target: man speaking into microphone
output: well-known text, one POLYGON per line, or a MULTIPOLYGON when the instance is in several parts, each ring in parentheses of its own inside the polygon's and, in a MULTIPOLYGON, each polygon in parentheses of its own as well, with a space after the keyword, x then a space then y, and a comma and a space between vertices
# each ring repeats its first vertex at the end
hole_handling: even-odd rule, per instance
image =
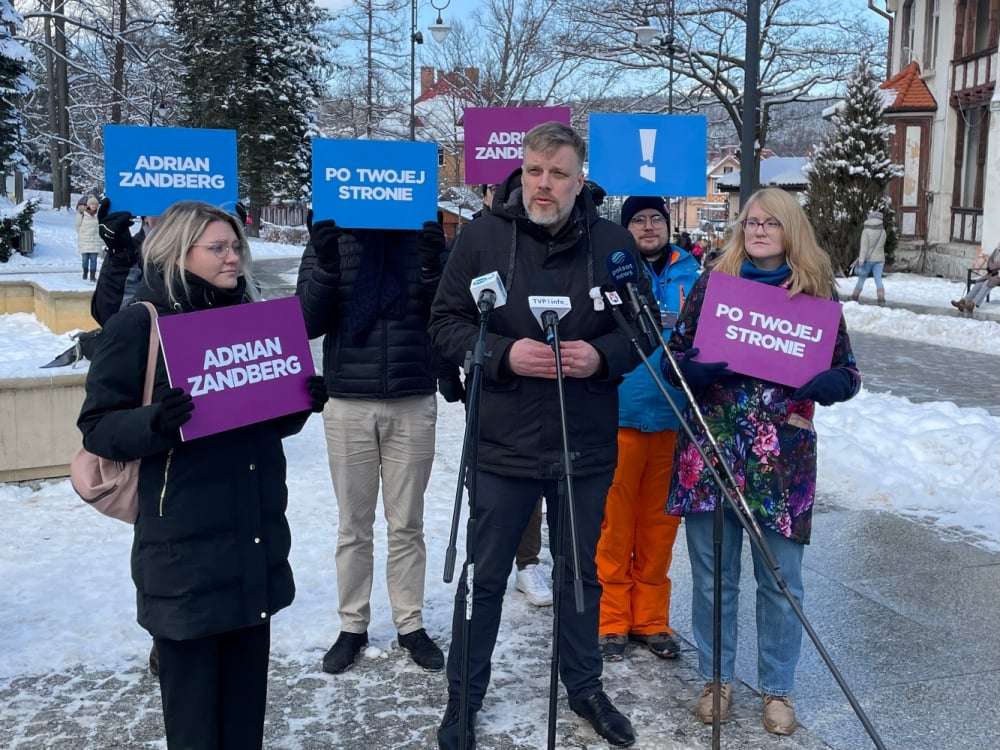
MULTIPOLYGON (((541 493, 545 497, 553 559, 564 559, 559 626, 559 671, 572 709, 613 745, 627 747, 636 741, 630 721, 616 709, 602 688, 602 656, 597 641, 601 592, 594 559, 607 495, 617 461, 618 382, 641 361, 628 337, 588 293, 605 282, 608 255, 623 248, 634 254, 636 244, 627 230, 599 217, 582 171, 587 145, 572 128, 550 121, 532 128, 523 139, 523 165, 498 187, 491 211, 463 229, 448 261, 432 306, 429 328, 434 343, 451 362, 462 364, 478 340, 480 311, 469 284, 476 278, 498 271, 507 293, 506 304, 490 312, 483 365, 478 462, 476 481, 474 538, 467 543, 474 552, 475 572, 468 652, 468 707, 466 748, 474 747, 475 719, 485 697, 509 571, 521 536, 541 493), (540 295, 560 298, 552 308, 557 318, 559 344, 575 506, 575 520, 585 611, 576 612, 568 523, 561 521, 560 485, 565 467, 555 353, 529 300, 540 295)), ((456 593, 452 637, 447 663, 448 701, 438 735, 440 749, 460 748, 463 635, 467 569, 465 565, 456 593)), ((650 290, 645 277, 639 291, 650 290)))

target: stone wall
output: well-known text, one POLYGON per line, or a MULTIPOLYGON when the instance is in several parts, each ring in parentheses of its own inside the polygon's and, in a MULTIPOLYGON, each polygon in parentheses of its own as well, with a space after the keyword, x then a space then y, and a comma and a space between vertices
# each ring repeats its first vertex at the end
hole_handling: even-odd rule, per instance
POLYGON ((0 314, 24 312, 33 314, 52 331, 59 334, 74 330, 90 330, 98 326, 90 314, 91 291, 56 291, 45 289, 33 280, 15 280, 13 281, 0 281, 0 314))
POLYGON ((965 282, 968 268, 970 269, 979 247, 965 243, 939 243, 926 245, 923 241, 901 239, 897 245, 894 265, 888 270, 898 272, 907 272, 965 282))
POLYGON ((0 379, 0 482, 68 476, 69 463, 81 443, 82 438, 76 422, 85 393, 85 373, 72 373, 63 375, 0 379))

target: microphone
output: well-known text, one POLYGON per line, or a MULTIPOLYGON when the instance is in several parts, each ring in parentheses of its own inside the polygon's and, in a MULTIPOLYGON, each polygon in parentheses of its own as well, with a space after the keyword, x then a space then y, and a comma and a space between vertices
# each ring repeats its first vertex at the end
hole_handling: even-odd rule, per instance
POLYGON ((529 296, 528 300, 530 310, 545 333, 547 343, 552 344, 554 337, 554 330, 558 325, 559 321, 571 310, 571 301, 569 297, 563 296, 529 296))
POLYGON ((631 253, 624 249, 617 249, 607 256, 606 263, 608 274, 619 293, 624 289, 633 315, 638 321, 642 334, 646 336, 650 342, 655 343, 655 335, 643 313, 643 309, 648 307, 640 294, 637 287, 639 270, 631 253))
POLYGON ((470 282, 470 291, 481 313, 487 313, 506 304, 507 294, 502 280, 497 271, 493 271, 487 274, 476 277, 470 282))

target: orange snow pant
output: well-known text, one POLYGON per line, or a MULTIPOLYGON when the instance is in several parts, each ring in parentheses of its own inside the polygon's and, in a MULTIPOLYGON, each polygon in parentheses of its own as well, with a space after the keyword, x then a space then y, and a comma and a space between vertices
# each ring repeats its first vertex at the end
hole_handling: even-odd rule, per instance
POLYGON ((680 517, 664 515, 676 442, 676 431, 645 432, 624 426, 618 430, 618 464, 606 501, 604 521, 596 555, 598 577, 603 589, 600 607, 599 635, 636 633, 642 635, 664 632, 675 634, 669 626, 671 582, 668 576, 673 547, 680 521, 680 517))

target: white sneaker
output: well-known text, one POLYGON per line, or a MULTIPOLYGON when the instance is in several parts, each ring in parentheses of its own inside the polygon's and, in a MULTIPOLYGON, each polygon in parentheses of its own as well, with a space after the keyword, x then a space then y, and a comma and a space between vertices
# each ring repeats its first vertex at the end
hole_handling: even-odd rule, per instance
POLYGON ((515 588, 524 593, 529 603, 539 607, 552 605, 553 601, 552 592, 548 582, 541 568, 537 565, 528 565, 522 570, 516 571, 515 588))

